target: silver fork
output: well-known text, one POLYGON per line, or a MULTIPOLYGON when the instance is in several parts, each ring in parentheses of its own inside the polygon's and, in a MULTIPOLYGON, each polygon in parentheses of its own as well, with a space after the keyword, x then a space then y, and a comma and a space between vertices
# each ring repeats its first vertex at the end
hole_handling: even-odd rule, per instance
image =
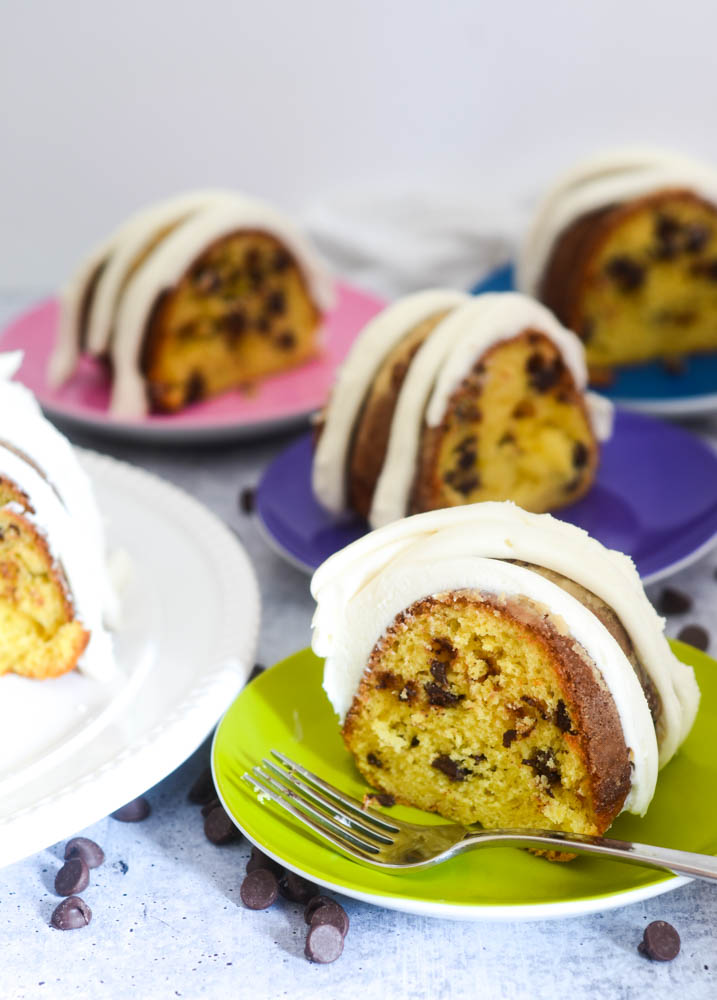
POLYGON ((591 854, 658 869, 707 881, 717 881, 717 857, 613 839, 552 830, 528 829, 486 829, 449 823, 430 826, 411 823, 387 816, 351 797, 276 750, 271 750, 277 763, 266 758, 242 778, 256 790, 260 801, 270 799, 308 828, 348 856, 367 865, 392 870, 418 869, 438 864, 468 849, 486 846, 517 846, 591 854))

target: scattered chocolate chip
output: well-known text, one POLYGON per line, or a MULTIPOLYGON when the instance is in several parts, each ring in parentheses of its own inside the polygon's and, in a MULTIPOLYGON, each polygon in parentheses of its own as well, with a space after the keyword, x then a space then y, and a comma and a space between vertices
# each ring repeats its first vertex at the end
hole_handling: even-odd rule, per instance
POLYGON ((267 870, 273 872, 279 879, 284 873, 284 869, 278 862, 266 855, 253 845, 250 857, 247 862, 245 870, 247 874, 258 870, 267 870))
POLYGON ((335 961, 341 956, 344 945, 344 939, 339 930, 331 924, 322 924, 311 927, 307 935, 305 947, 305 955, 310 961, 323 964, 328 964, 335 961))
POLYGON ((651 922, 645 929, 643 939, 638 946, 638 952, 655 961, 671 961, 677 956, 680 950, 680 937, 676 929, 667 922, 659 920, 651 922))
POLYGON ((138 822, 143 820, 149 816, 151 809, 149 802, 145 797, 140 796, 126 804, 122 807, 111 814, 112 818, 122 822, 138 822))
POLYGON ((79 896, 71 895, 58 904, 51 916, 51 926, 62 931, 81 928, 88 925, 92 918, 92 913, 88 905, 79 896))
POLYGON ((247 515, 253 513, 255 507, 256 491, 254 487, 244 487, 239 494, 239 505, 241 512, 247 515))
POLYGON ((622 292, 631 292, 640 288, 645 281, 645 268, 627 255, 617 255, 608 262, 605 269, 607 274, 618 286, 622 292))
POLYGON ((517 739, 517 729, 507 729, 503 734, 502 739, 502 743, 504 748, 509 748, 513 742, 517 739))
POLYGON ((460 782, 464 780, 466 776, 473 773, 471 770, 460 765, 447 755, 440 755, 431 762, 431 766, 445 774, 451 781, 460 782))
POLYGON ((84 890, 89 883, 89 869, 87 864, 81 856, 77 855, 67 860, 57 874, 54 882, 55 892, 61 896, 71 896, 84 890))
POLYGON ((573 446, 572 459, 572 463, 575 468, 582 468, 588 463, 589 453, 587 446, 582 441, 576 441, 573 446))
POLYGON ((279 891, 278 881, 275 873, 265 868, 250 871, 245 877, 240 888, 240 894, 242 901, 247 908, 254 910, 266 909, 276 901, 279 891))
POLYGON ((105 854, 101 847, 95 842, 88 838, 80 837, 76 837, 66 843, 64 856, 65 860, 69 860, 77 856, 83 860, 89 869, 93 869, 102 865, 105 859, 105 854))
POLYGON ((304 911, 304 919, 307 924, 311 924, 314 912, 321 906, 330 904, 333 905, 337 902, 331 897, 324 895, 316 895, 309 900, 304 911))
POLYGON ((372 766, 379 768, 383 766, 382 762, 380 760, 374 753, 371 752, 367 754, 366 761, 372 766))
POLYGON ((659 598, 658 607, 660 614, 666 615, 681 614, 689 611, 692 607, 692 600, 690 596, 675 588, 667 587, 662 590, 659 598))
POLYGON ((411 748, 414 748, 419 745, 420 742, 417 736, 413 735, 410 745, 411 748))
POLYGON ((278 883, 279 893, 289 901, 298 903, 305 904, 311 899, 318 895, 318 888, 310 882, 299 875, 291 871, 288 871, 280 878, 278 883))
POLYGON ((204 803, 201 809, 201 815, 206 818, 212 810, 216 808, 221 805, 220 801, 215 793, 212 798, 208 802, 204 803))
POLYGON ((572 722, 564 702, 561 698, 558 702, 555 713, 555 723, 558 729, 566 733, 572 732, 572 722))
POLYGON ((545 777, 550 785, 560 784, 560 773, 553 753, 551 749, 536 749, 530 758, 523 759, 522 763, 532 768, 537 776, 545 777))
POLYGON ((688 644, 702 651, 706 651, 709 645, 709 634, 706 629, 698 625, 688 625, 681 629, 677 636, 679 640, 688 644))
POLYGON ((207 813, 204 823, 204 831, 205 835, 210 842, 218 846, 227 844, 239 838, 239 832, 221 805, 217 805, 212 810, 207 813))
POLYGON ((311 926, 324 925, 330 925, 336 927, 344 938, 349 931, 349 919, 347 914, 341 905, 334 900, 328 900, 324 896, 324 902, 320 905, 312 910, 310 922, 311 926))
POLYGON ((202 805, 217 797, 216 796, 211 769, 206 767, 198 776, 190 788, 188 794, 189 801, 195 804, 202 805))
POLYGON ((451 707, 456 705, 465 698, 465 694, 455 694, 433 682, 424 683, 424 689, 428 697, 429 702, 432 706, 441 707, 451 707))

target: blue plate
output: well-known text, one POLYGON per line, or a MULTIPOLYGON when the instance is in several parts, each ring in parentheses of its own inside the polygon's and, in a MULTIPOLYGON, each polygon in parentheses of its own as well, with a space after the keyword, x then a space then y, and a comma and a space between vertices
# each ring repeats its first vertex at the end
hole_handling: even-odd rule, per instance
MULTIPOLYGON (((644 582, 653 582, 698 559, 717 539, 717 455, 701 439, 680 427, 634 412, 617 410, 613 437, 602 446, 600 464, 595 484, 582 500, 557 512, 558 517, 582 527, 607 546, 631 555, 644 582)), ((369 531, 366 522, 352 514, 334 517, 317 502, 311 489, 312 435, 307 433, 278 455, 265 472, 257 490, 256 510, 269 542, 280 554, 306 571, 312 571, 330 555, 369 531)))
MULTIPOLYGON (((658 361, 622 367, 609 387, 600 387, 600 392, 620 405, 656 415, 671 416, 694 416, 717 412, 717 352, 709 354, 702 354, 686 361, 684 371, 679 374, 670 374, 658 361)), ((472 289, 473 294, 510 291, 515 289, 513 265, 506 265, 492 272, 472 289)))

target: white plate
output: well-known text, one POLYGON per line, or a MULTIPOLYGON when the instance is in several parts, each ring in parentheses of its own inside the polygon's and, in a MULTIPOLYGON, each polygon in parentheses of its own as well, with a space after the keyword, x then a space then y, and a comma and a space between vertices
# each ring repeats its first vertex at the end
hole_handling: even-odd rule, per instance
POLYGON ((110 547, 126 551, 131 565, 122 598, 122 623, 115 636, 116 656, 127 680, 114 698, 76 671, 57 679, 38 682, 9 675, 0 678, 0 714, 9 707, 27 713, 28 745, 15 751, 15 766, 4 765, 0 732, 0 866, 7 865, 75 833, 147 790, 177 767, 199 746, 244 684, 253 664, 260 615, 259 588, 245 550, 225 525, 198 502, 170 484, 142 470, 99 454, 82 451, 79 456, 91 478, 108 526, 110 547))

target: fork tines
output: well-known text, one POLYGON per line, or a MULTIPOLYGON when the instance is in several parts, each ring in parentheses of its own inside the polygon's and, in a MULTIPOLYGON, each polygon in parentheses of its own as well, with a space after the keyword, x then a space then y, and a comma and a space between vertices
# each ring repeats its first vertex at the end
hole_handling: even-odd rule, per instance
POLYGON ((363 807, 360 801, 344 793, 275 749, 272 753, 281 766, 266 758, 262 762, 266 771, 260 766, 253 767, 251 774, 246 773, 242 776, 257 792, 260 798, 266 797, 281 807, 310 829, 349 855, 371 861, 380 851, 381 847, 391 845, 398 828, 375 810, 363 807))

